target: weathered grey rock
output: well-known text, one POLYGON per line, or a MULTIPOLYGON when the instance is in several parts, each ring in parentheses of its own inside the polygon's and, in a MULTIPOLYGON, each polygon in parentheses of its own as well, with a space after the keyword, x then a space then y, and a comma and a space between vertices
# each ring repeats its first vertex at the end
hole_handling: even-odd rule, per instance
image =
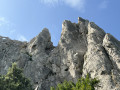
POLYGON ((120 42, 111 35, 110 34, 106 34, 104 39, 103 42, 103 46, 104 46, 106 51, 108 55, 110 60, 111 60, 112 65, 111 76, 115 89, 115 90, 119 90, 120 88, 120 80, 119 82, 120 78, 120 42))
POLYGON ((92 78, 93 78, 97 77, 100 81, 99 86, 96 87, 96 90, 120 90, 120 41, 116 40, 112 35, 108 34, 107 34, 99 27, 94 23, 79 17, 78 19, 78 23, 73 23, 69 21, 65 20, 62 25, 62 31, 60 40, 57 47, 54 47, 52 42, 51 41, 51 37, 49 32, 47 28, 44 28, 40 34, 35 37, 29 42, 22 42, 14 40, 8 39, 10 38, 0 36, 0 74, 6 74, 8 69, 11 65, 13 62, 17 62, 18 66, 24 70, 24 75, 29 78, 31 79, 34 88, 38 89, 39 90, 50 90, 50 86, 55 86, 59 83, 63 82, 65 80, 71 80, 75 83, 79 77, 83 76, 84 77, 88 72, 92 78))
POLYGON ((89 23, 88 28, 87 42, 88 41, 87 51, 84 57, 83 75, 84 77, 87 73, 91 73, 90 74, 92 78, 98 77, 101 82, 99 84, 99 88, 96 89, 99 90, 111 90, 113 85, 112 86, 111 78, 111 74, 110 76, 112 67, 111 65, 111 61, 109 60, 109 56, 107 56, 107 54, 103 46, 102 47, 102 42, 105 35, 105 33, 102 29, 98 28, 100 29, 95 28, 98 26, 94 25, 94 23, 89 23))

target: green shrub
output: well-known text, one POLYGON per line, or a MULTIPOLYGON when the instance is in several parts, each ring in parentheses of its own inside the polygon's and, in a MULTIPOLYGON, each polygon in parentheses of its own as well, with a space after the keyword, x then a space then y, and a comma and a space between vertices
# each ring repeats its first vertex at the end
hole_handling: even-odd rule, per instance
POLYGON ((1 76, 0 74, 0 90, 33 90, 32 87, 31 83, 30 85, 30 80, 24 77, 22 72, 24 72, 22 70, 17 67, 16 63, 13 63, 11 69, 10 67, 6 75, 1 76))
POLYGON ((100 81, 95 78, 93 79, 90 78, 88 74, 87 73, 86 78, 82 78, 81 76, 80 80, 79 78, 75 85, 73 82, 69 81, 65 81, 61 84, 58 84, 56 88, 52 87, 51 86, 50 90, 95 90, 95 87, 99 82, 100 81))

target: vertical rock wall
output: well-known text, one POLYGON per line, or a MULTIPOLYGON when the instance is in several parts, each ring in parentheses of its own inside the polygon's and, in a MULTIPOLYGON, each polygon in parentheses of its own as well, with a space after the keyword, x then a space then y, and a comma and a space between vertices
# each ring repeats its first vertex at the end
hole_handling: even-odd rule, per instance
POLYGON ((78 23, 73 23, 69 21, 65 20, 62 25, 62 31, 60 40, 58 44, 58 46, 54 47, 52 42, 51 41, 51 37, 49 32, 48 29, 44 28, 40 34, 35 37, 29 42, 22 42, 14 40, 12 40, 6 37, 0 37, 0 74, 6 74, 8 69, 11 65, 13 62, 17 62, 18 66, 24 70, 24 75, 29 78, 31 79, 34 88, 36 87, 40 90, 50 90, 50 86, 55 86, 59 83, 63 82, 65 80, 71 80, 74 82, 76 82, 78 78, 86 76, 88 72, 92 78, 93 78, 97 77, 100 81, 99 86, 95 88, 97 89, 95 90, 120 90, 120 42, 113 37, 112 35, 108 34, 107 34, 99 27, 94 23, 79 17, 78 19, 78 23))

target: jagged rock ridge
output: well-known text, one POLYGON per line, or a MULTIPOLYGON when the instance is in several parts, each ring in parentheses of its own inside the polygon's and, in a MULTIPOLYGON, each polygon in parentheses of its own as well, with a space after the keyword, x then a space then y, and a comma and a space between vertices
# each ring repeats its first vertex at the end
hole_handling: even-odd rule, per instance
POLYGON ((48 29, 44 28, 40 34, 32 39, 30 42, 21 42, 16 40, 12 40, 6 37, 4 37, 0 36, 0 74, 6 74, 7 71, 13 62, 17 62, 18 66, 24 70, 24 75, 29 78, 31 79, 34 88, 36 87, 40 90, 49 90, 51 85, 52 86, 56 86, 58 82, 59 83, 63 82, 65 80, 71 80, 75 82, 76 82, 76 80, 82 76, 84 77, 88 72, 92 78, 96 77, 100 80, 99 87, 96 87, 96 90, 120 90, 120 42, 111 35, 110 34, 106 34, 102 29, 92 22, 90 22, 79 17, 78 19, 78 23, 72 23, 69 21, 65 20, 62 25, 62 31, 60 40, 57 47, 54 47, 52 42, 51 41, 51 37, 49 32, 48 29))

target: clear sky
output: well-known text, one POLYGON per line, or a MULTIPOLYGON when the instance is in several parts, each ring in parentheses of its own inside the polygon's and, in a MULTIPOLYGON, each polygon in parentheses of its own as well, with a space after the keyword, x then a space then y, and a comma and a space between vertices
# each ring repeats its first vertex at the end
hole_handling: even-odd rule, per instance
POLYGON ((77 22, 78 17, 83 17, 81 18, 87 19, 94 22, 99 26, 105 30, 105 32, 110 33, 118 39, 120 40, 120 0, 0 0, 0 35, 10 37, 11 39, 15 39, 23 41, 27 40, 28 41, 40 33, 43 28, 48 28, 51 34, 54 45, 57 45, 58 41, 59 41, 62 28, 62 22, 65 20, 69 20, 73 22, 77 22))

